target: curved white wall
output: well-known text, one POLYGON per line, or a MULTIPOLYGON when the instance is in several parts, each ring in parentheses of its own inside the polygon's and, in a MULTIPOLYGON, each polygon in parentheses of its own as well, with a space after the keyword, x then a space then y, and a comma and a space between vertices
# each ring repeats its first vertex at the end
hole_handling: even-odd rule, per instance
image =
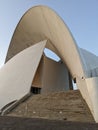
POLYGON ((24 96, 28 93, 30 92, 30 88, 31 88, 32 81, 34 77, 42 55, 46 44, 46 41, 44 41, 26 49, 18 54, 6 63, 0 70, 0 109, 6 105, 7 104, 15 100, 18 100, 24 96))
POLYGON ((98 121, 98 77, 92 77, 94 78, 90 78, 86 79, 87 86, 90 97, 90 98, 92 102, 93 111, 92 112, 97 123, 98 121))

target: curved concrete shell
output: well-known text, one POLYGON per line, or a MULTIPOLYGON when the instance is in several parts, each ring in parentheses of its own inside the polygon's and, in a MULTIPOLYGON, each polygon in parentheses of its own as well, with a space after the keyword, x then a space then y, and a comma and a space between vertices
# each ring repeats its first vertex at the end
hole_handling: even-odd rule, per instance
MULTIPOLYGON (((92 67, 90 68, 90 65, 88 69, 87 63, 92 63, 88 61, 92 60, 92 55, 91 55, 87 52, 84 54, 85 51, 80 50, 80 49, 77 45, 68 28, 61 19, 54 11, 47 7, 41 6, 36 6, 27 11, 21 19, 16 28, 11 41, 8 51, 6 59, 6 64, 13 60, 13 56, 20 54, 27 48, 41 41, 46 40, 47 40, 47 42, 46 47, 55 52, 61 59, 61 60, 67 67, 68 72, 69 72, 76 83, 83 97, 87 103, 96 121, 98 122, 98 114, 97 109, 98 105, 98 98, 97 91, 96 93, 98 87, 96 78, 92 75, 98 76, 95 74, 96 73, 98 69, 97 61, 95 64, 96 68, 92 67), (85 55, 90 58, 88 60, 85 58, 85 55), (92 70, 94 72, 91 76, 91 75, 92 70), (93 93, 90 92, 93 91, 93 93)), ((38 47, 36 50, 35 46, 32 50, 33 51, 35 47, 36 53, 37 54, 32 57, 36 59, 37 59, 37 63, 35 59, 34 63, 37 68, 40 59, 42 55, 43 49, 45 48, 45 44, 43 42, 36 46, 38 47), (42 47, 40 48, 42 48, 38 53, 38 48, 42 47)), ((31 79, 35 75, 28 77, 29 73, 27 73, 27 77, 31 79)), ((35 70, 36 72, 38 68, 34 69, 33 74, 35 74, 35 70)), ((25 71, 26 67, 22 68, 22 71, 25 71)), ((27 59, 28 63, 30 63, 32 62, 27 59)), ((96 58, 93 60, 95 61, 98 59, 96 58)), ((21 85, 20 81, 19 83, 19 87, 21 85)), ((10 86, 9 87, 9 89, 13 89, 10 86)), ((32 68, 32 67, 28 65, 28 67, 32 68)), ((15 71, 15 68, 13 68, 13 71, 15 71)), ((67 72, 65 75, 69 76, 68 75, 67 72)), ((7 72, 4 73, 5 76, 7 72)), ((19 64, 21 64, 21 60, 20 62, 19 64)), ((27 83, 27 87, 28 89, 28 85, 27 83)), ((33 52, 31 54, 33 55, 33 52)), ((29 54, 28 52, 27 55, 29 54)), ((7 71, 6 69, 4 70, 7 71)), ((20 74, 22 73, 21 71, 20 74)), ((4 90, 3 86, 2 87, 4 90)), ((17 64, 18 65, 18 61, 17 64)))
POLYGON ((85 73, 81 58, 79 52, 79 50, 72 36, 67 27, 57 14, 49 8, 41 6, 36 6, 38 7, 31 8, 21 19, 17 26, 11 41, 7 55, 6 60, 7 61, 15 55, 24 49, 40 41, 47 39, 48 41, 48 43, 46 47, 52 50, 57 53, 65 63, 69 69, 69 70, 73 77, 79 76, 80 77, 84 77, 85 75, 85 73), (76 65, 77 63, 78 65, 78 66, 76 65))
POLYGON ((2 109, 5 105, 9 103, 20 99, 30 92, 30 88, 31 88, 32 81, 35 75, 35 73, 39 64, 46 42, 46 41, 42 42, 41 42, 35 45, 30 47, 19 53, 6 63, 0 70, 0 109, 2 109), (35 56, 36 54, 36 58, 35 56))

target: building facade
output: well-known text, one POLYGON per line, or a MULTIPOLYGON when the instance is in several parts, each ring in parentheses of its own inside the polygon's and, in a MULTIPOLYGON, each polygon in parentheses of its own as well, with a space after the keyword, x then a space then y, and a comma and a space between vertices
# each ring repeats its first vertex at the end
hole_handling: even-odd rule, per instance
POLYGON ((80 49, 76 43, 71 33, 66 25, 60 17, 51 9, 47 7, 43 6, 36 6, 27 11, 23 16, 19 22, 12 37, 7 54, 6 59, 4 66, 0 70, 0 103, 1 101, 0 108, 2 113, 6 105, 11 103, 11 105, 16 102, 20 100, 31 92, 31 89, 35 93, 49 93, 57 91, 65 91, 73 89, 73 82, 75 82, 82 95, 84 99, 87 103, 94 118, 97 123, 98 121, 98 57, 93 54, 83 49, 80 49), (45 47, 49 49, 55 53, 60 57, 60 61, 57 62, 47 57, 44 52, 45 47))

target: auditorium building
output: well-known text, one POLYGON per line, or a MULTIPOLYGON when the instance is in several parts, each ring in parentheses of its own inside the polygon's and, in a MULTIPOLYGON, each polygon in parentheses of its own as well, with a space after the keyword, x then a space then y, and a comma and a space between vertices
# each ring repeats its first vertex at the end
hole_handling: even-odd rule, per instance
MULTIPOLYGON (((77 90, 80 93, 82 99, 86 104, 89 110, 89 112, 95 122, 98 122, 98 57, 86 50, 81 48, 78 46, 69 29, 62 19, 58 15, 58 14, 51 9, 45 6, 35 6, 27 11, 22 17, 17 25, 11 40, 6 57, 5 63, 0 70, 0 109, 1 115, 9 115, 17 106, 26 101, 33 95, 32 97, 40 95, 38 99, 35 99, 35 103, 33 100, 33 106, 31 111, 34 116, 40 110, 36 109, 33 109, 34 105, 40 100, 40 96, 48 95, 49 102, 45 104, 45 107, 48 105, 47 112, 51 110, 56 111, 53 118, 53 114, 50 116, 47 114, 47 117, 55 119, 57 116, 61 119, 62 114, 63 120, 67 120, 62 113, 65 112, 57 107, 60 106, 60 102, 52 110, 51 104, 54 99, 50 101, 50 98, 55 97, 55 100, 53 104, 59 101, 60 97, 56 100, 55 93, 57 97, 57 94, 61 93, 61 99, 63 95, 64 97, 64 92, 69 93, 69 96, 72 96, 72 93, 77 94, 77 90), (48 51, 52 51, 58 57, 58 61, 49 57, 46 53, 48 51), (76 91, 73 86, 78 86, 76 91), (58 109, 58 115, 55 115, 58 109)), ((42 103, 42 106, 45 100, 44 98, 43 101, 36 106, 42 111, 44 108, 40 108, 42 103)), ((41 113, 35 117, 40 118, 44 117, 45 113, 46 108, 45 109, 42 116, 41 113)), ((26 113, 28 110, 28 103, 25 107, 26 113)), ((75 98, 72 97, 73 102, 75 102, 75 98)), ((67 93, 64 98, 67 99, 67 93)), ((76 97, 77 102, 80 100, 76 97)), ((72 120, 74 115, 71 115, 72 120)), ((73 103, 69 101, 68 104, 73 103)), ((62 106, 64 101, 62 100, 62 106)), ((86 118, 86 112, 84 120, 86 118)), ((21 108, 22 110, 25 108, 21 108)))

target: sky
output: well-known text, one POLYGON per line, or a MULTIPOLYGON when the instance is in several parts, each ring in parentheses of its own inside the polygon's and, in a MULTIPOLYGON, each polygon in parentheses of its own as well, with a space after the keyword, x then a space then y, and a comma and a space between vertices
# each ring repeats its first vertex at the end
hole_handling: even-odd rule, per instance
POLYGON ((4 63, 4 62, 8 48, 9 45, 13 34, 16 27, 20 19, 25 12, 30 8, 36 5, 45 5, 51 8, 59 14, 59 15, 64 21, 67 25, 71 32, 79 47, 83 48, 93 53, 98 56, 98 0, 0 0, 0 68, 4 63))

